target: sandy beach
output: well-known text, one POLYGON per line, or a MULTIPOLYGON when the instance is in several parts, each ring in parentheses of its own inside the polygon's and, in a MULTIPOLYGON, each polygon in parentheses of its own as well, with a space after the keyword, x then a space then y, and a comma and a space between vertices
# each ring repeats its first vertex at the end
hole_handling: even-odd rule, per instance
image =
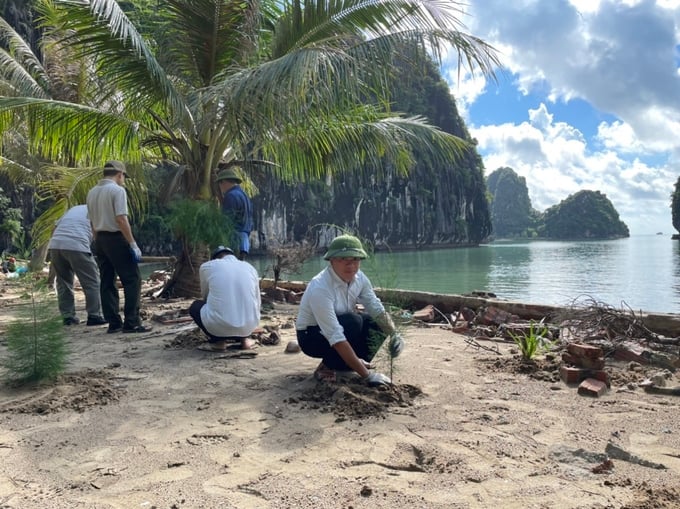
MULTIPOLYGON (((266 303, 256 356, 245 356, 238 349, 219 354, 198 350, 203 338, 191 322, 181 321, 190 301, 143 300, 143 314, 154 330, 145 334, 106 334, 106 327, 68 326, 69 354, 67 372, 54 383, 37 388, 0 388, 0 508, 177 509, 212 508, 303 509, 450 508, 672 508, 680 498, 680 410, 678 397, 648 394, 636 385, 647 375, 646 369, 624 364, 606 367, 612 372, 612 388, 600 398, 584 397, 558 379, 555 359, 543 359, 529 369, 520 360, 513 343, 489 343, 485 349, 476 348, 445 326, 405 325, 406 350, 396 363, 392 388, 374 389, 349 376, 332 385, 316 381, 311 373, 319 361, 284 349, 294 335, 295 304, 266 303), (611 451, 628 452, 628 459, 616 459, 611 451)), ((22 302, 5 281, 0 281, 0 333, 6 329, 22 302)), ((668 385, 679 385, 674 374, 668 385)), ((7 349, 1 339, 0 356, 7 349)))

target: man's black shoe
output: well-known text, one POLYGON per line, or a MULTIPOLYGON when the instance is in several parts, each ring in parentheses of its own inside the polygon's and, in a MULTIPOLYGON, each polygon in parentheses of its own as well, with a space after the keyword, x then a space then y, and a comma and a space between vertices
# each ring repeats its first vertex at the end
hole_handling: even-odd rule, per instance
POLYGON ((119 332, 123 329, 122 324, 110 324, 107 330, 107 333, 115 333, 119 332))
POLYGON ((108 323, 103 317, 99 316, 88 316, 86 324, 88 326, 94 326, 103 325, 108 323))
POLYGON ((63 323, 65 326, 76 325, 80 323, 80 321, 77 317, 73 316, 75 317, 68 317, 63 319, 63 323))
POLYGON ((143 333, 151 331, 153 328, 149 326, 146 327, 142 325, 137 325, 139 326, 131 327, 123 327, 122 330, 123 333, 143 333))

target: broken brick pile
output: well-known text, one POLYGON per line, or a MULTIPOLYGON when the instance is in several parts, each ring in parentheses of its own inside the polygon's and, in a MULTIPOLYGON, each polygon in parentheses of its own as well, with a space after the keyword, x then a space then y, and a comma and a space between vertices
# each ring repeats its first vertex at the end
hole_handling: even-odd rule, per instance
POLYGON ((564 383, 571 385, 579 384, 578 393, 584 395, 598 397, 605 393, 610 385, 609 375, 604 369, 605 364, 604 355, 602 348, 586 344, 576 343, 571 343, 567 345, 567 351, 562 354, 563 365, 560 368, 560 377, 564 383))

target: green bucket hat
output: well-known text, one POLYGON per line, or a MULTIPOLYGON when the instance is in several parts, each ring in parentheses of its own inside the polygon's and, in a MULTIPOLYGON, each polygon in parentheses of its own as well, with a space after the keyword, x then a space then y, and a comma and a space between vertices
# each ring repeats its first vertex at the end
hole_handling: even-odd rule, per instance
POLYGON ((239 183, 243 181, 241 177, 234 169, 226 169, 221 171, 217 174, 216 181, 217 182, 224 180, 234 181, 239 183))
POLYGON ((363 248, 361 242, 358 238, 351 235, 341 235, 334 239, 329 246, 324 258, 326 261, 332 258, 353 257, 363 259, 367 258, 367 253, 363 248))

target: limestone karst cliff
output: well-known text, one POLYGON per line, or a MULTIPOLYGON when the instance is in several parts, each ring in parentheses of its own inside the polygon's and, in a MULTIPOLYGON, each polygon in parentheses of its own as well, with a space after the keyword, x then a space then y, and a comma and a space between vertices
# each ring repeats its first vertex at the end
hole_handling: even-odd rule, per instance
POLYGON ((419 77, 405 68, 395 78, 394 109, 410 115, 419 115, 446 132, 454 134, 468 142, 468 147, 454 165, 446 167, 433 166, 425 157, 416 157, 417 165, 408 176, 400 176, 387 169, 384 176, 367 175, 359 169, 349 169, 346 173, 329 177, 324 181, 285 183, 271 176, 261 175, 254 180, 261 192, 254 199, 258 233, 253 245, 258 250, 285 242, 299 241, 311 232, 311 238, 322 245, 335 234, 327 225, 335 225, 350 229, 371 242, 379 249, 387 247, 395 249, 477 244, 491 233, 491 222, 481 159, 461 117, 448 87, 433 64, 427 64, 419 77))

